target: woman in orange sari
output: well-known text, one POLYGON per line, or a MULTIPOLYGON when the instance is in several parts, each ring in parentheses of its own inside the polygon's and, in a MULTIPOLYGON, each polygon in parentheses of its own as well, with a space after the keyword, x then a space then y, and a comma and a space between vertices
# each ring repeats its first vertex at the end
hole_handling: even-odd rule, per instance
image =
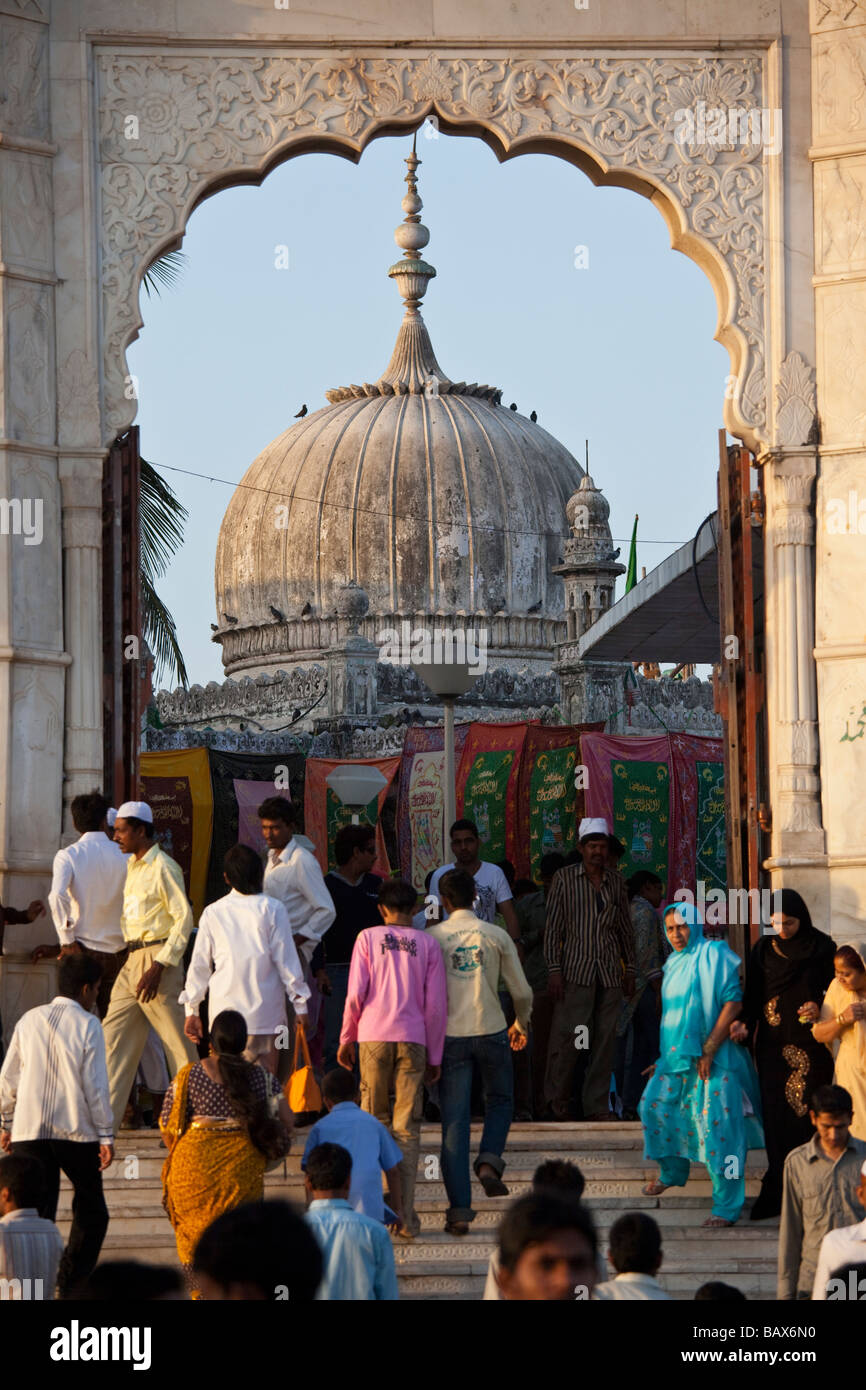
POLYGON ((284 1157, 290 1146, 293 1119, 275 1078, 258 1065, 248 1062, 241 1056, 247 1041, 246 1021, 237 1011, 223 1010, 210 1026, 210 1057, 181 1068, 166 1094, 159 1123, 168 1152, 162 1171, 163 1203, 175 1231, 178 1254, 194 1298, 199 1296, 191 1271, 195 1246, 205 1230, 221 1213, 245 1203, 262 1200, 265 1166, 284 1157))

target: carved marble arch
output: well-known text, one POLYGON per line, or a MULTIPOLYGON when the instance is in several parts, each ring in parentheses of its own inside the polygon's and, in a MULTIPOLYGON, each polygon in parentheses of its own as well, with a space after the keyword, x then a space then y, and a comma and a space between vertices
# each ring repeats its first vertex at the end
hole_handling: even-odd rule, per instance
MULTIPOLYGON (((555 154, 580 167, 594 183, 626 187, 651 199, 668 222, 672 245, 700 265, 712 282, 720 311, 715 337, 728 349, 736 388, 725 392, 724 424, 754 449, 769 438, 767 391, 765 233, 768 220, 768 160, 761 144, 689 145, 677 140, 684 111, 764 108, 766 53, 653 56, 570 56, 553 60, 460 55, 308 56, 249 50, 210 56, 167 49, 148 53, 127 49, 109 52, 96 48, 99 154, 104 427, 106 445, 135 418, 125 354, 142 323, 137 296, 143 272, 158 255, 180 243, 191 211, 205 198, 234 183, 260 183, 279 162, 305 152, 333 153, 357 162, 373 138, 410 131, 434 113, 443 132, 483 138, 501 161, 529 152, 555 154)), ((668 414, 674 414, 676 385, 673 380, 668 414)))

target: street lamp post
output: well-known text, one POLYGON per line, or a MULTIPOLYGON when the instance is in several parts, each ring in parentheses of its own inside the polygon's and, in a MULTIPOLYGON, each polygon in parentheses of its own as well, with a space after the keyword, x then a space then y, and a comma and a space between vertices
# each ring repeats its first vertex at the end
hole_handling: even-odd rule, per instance
POLYGON ((353 824, 359 824, 361 812, 368 804, 387 784, 387 780, 378 768, 369 765, 347 763, 335 768, 326 778, 326 784, 343 804, 351 810, 353 824))
POLYGON ((455 704, 474 685, 480 674, 476 665, 465 661, 452 661, 440 663, 412 663, 413 668, 420 679, 442 703, 444 715, 444 817, 443 837, 446 843, 449 829, 456 818, 456 787, 454 732, 455 704))

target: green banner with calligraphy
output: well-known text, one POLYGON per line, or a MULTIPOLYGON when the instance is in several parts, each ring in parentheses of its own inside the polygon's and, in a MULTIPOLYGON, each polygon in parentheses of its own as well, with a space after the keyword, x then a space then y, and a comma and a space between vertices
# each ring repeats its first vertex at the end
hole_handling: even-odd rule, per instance
POLYGON ((574 782, 576 751, 574 747, 552 748, 539 754, 532 769, 529 783, 530 875, 537 882, 542 855, 554 852, 566 854, 576 846, 576 792, 574 782))
POLYGON ((696 761, 695 768, 697 787, 696 828, 696 879, 704 881, 707 892, 711 887, 727 891, 726 838, 724 766, 721 762, 696 761))
MULTIPOLYGON (((353 823, 353 809, 341 802, 330 787, 326 788, 327 859, 329 872, 337 868, 334 852, 334 844, 336 833, 345 826, 353 823)), ((375 828, 378 818, 378 794, 369 802, 359 814, 359 824, 375 828)))
POLYGON ((618 760, 611 760, 613 804, 613 832, 625 846, 625 852, 619 866, 624 878, 641 869, 655 873, 666 883, 668 875, 668 863, 670 771, 667 763, 618 760))
POLYGON ((476 823, 483 848, 483 858, 494 863, 506 857, 506 817, 508 785, 515 759, 514 749, 480 752, 473 761, 464 785, 462 815, 476 823))

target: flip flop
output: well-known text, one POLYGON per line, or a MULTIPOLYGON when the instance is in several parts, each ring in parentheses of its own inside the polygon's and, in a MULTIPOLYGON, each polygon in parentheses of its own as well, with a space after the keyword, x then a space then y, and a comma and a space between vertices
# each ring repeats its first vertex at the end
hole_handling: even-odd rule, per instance
POLYGON ((656 1179, 642 1187, 642 1194, 648 1197, 656 1197, 660 1196, 667 1190, 670 1185, 661 1183, 659 1179, 656 1179))
POLYGON ((484 1190, 487 1197, 492 1197, 509 1196, 509 1190, 500 1177, 494 1174, 486 1174, 477 1176, 484 1190))
POLYGON ((736 1223, 723 1218, 711 1215, 702 1224, 703 1228, 718 1229, 733 1227, 736 1223))

